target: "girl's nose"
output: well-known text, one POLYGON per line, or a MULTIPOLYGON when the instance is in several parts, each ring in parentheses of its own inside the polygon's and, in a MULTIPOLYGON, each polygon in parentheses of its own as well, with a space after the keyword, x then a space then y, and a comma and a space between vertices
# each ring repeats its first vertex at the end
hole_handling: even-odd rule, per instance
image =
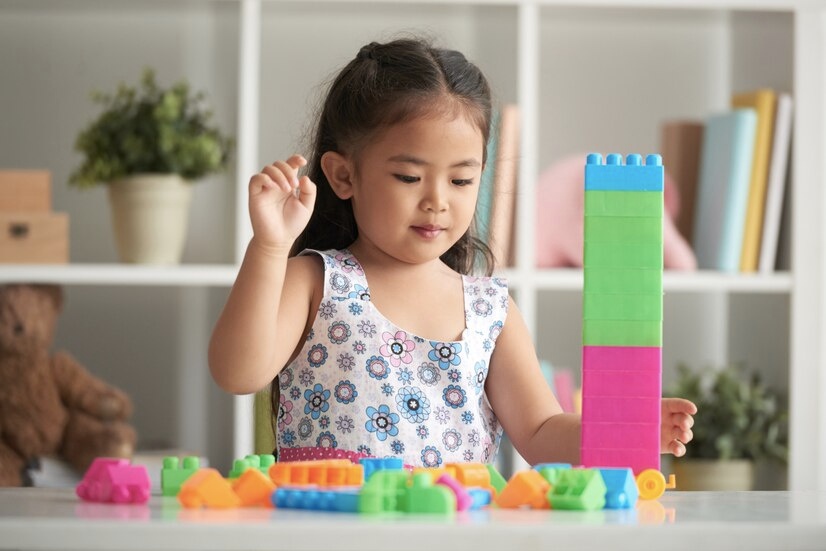
POLYGON ((429 212, 442 212, 446 211, 448 207, 447 198, 447 193, 442 187, 437 184, 432 184, 425 187, 425 194, 422 200, 423 209, 429 212))

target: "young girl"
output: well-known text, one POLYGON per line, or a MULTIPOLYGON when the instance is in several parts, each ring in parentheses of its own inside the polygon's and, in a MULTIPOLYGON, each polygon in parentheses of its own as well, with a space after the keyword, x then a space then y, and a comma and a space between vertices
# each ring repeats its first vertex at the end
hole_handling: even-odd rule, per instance
MULTIPOLYGON (((459 52, 435 48, 415 39, 365 45, 332 83, 318 122, 308 175, 298 176, 307 161, 298 154, 267 166, 249 182, 249 209, 254 233, 235 283, 210 341, 209 359, 212 376, 223 389, 236 394, 252 393, 274 382, 278 460, 342 457, 400 457, 407 465, 434 466, 449 462, 488 462, 494 459, 503 429, 527 462, 579 462, 580 416, 564 413, 542 376, 530 334, 502 278, 470 276, 480 265, 490 277, 490 250, 473 236, 473 220, 490 129, 491 105, 489 86, 480 70, 459 52)), ((681 456, 692 437, 694 404, 682 399, 663 399, 661 450, 681 456)))

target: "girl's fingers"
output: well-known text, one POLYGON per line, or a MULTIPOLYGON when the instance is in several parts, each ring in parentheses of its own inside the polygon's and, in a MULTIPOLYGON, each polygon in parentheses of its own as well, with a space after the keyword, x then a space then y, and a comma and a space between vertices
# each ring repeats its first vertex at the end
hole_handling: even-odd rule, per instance
POLYGON ((298 189, 299 193, 298 198, 305 208, 310 209, 313 207, 316 196, 316 185, 311 181, 309 177, 305 175, 299 181, 299 185, 298 189))
POLYGON ((684 444, 677 440, 675 440, 669 443, 668 450, 676 457, 681 457, 686 453, 686 449, 684 444))

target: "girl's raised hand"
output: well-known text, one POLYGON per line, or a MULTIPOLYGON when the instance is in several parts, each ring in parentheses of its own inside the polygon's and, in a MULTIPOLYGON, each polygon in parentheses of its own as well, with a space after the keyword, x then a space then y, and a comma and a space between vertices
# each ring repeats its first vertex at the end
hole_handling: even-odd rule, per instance
POLYGON ((683 456, 686 452, 685 444, 693 438, 692 428, 694 424, 693 415, 697 413, 697 407, 693 402, 679 398, 663 398, 661 402, 662 406, 661 423, 661 453, 670 453, 678 457, 683 456))
POLYGON ((312 213, 316 195, 316 185, 306 176, 298 177, 298 170, 308 163, 301 155, 293 155, 285 161, 277 161, 263 168, 261 172, 253 176, 249 183, 249 211, 255 240, 268 249, 288 251, 297 237, 307 224, 312 213))

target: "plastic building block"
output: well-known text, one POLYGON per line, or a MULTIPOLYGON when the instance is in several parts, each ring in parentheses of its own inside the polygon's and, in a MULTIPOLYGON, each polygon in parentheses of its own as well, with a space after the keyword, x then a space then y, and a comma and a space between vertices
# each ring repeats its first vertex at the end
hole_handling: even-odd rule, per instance
POLYGON ((233 490, 228 480, 224 479, 216 469, 210 468, 201 468, 182 485, 178 495, 179 502, 186 508, 197 508, 201 507, 214 508, 232 508, 241 506, 241 500, 233 490))
POLYGON ((469 509, 473 503, 473 500, 464 486, 453 477, 447 474, 443 474, 436 480, 436 484, 444 486, 450 489, 453 493, 456 499, 456 509, 459 511, 464 511, 469 509))
POLYGON ((421 473, 413 475, 403 470, 380 470, 375 472, 365 484, 359 494, 358 509, 360 513, 374 514, 400 512, 407 513, 452 514, 457 510, 456 498, 451 490, 444 486, 434 484, 429 473, 421 473))
POLYGON ((504 478, 492 464, 485 464, 485 466, 488 471, 490 478, 490 484, 495 490, 494 495, 500 494, 506 486, 507 482, 504 478))
POLYGON ((231 479, 237 478, 243 474, 246 469, 254 468, 267 475, 270 467, 275 463, 275 457, 271 454, 264 454, 258 455, 250 454, 241 459, 236 459, 233 463, 233 467, 227 477, 231 479))
POLYGON ((533 469, 537 472, 553 487, 560 476, 562 471, 570 469, 572 465, 561 463, 546 463, 534 466, 533 469))
POLYGON ((560 471, 557 481, 547 494, 548 499, 553 509, 576 510, 582 510, 589 511, 602 509, 605 505, 606 486, 599 470, 595 469, 569 469, 560 471))
POLYGON ((336 490, 319 490, 308 488, 278 488, 271 496, 273 505, 278 508, 344 512, 357 512, 359 492, 357 489, 336 490))
POLYGON ((469 495, 472 501, 470 508, 470 510, 478 510, 491 504, 493 496, 491 490, 476 487, 467 489, 469 495))
POLYGON ((536 509, 548 509, 549 505, 547 494, 550 488, 549 482, 538 472, 532 469, 518 472, 512 476, 503 490, 495 497, 495 503, 502 508, 518 508, 526 506, 536 509))
POLYGON ((496 491, 491 484, 491 475, 486 464, 480 463, 448 463, 445 467, 448 474, 454 478, 466 488, 476 487, 488 489, 494 492, 496 491))
POLYGON ((285 462, 277 462, 270 467, 268 473, 272 481, 278 486, 286 485, 291 486, 304 486, 308 485, 327 486, 353 486, 362 484, 364 478, 362 465, 355 465, 347 459, 330 459, 328 460, 285 462))
POLYGON ((240 500, 242 506, 253 507, 272 507, 271 495, 275 491, 276 487, 269 477, 256 468, 248 468, 238 477, 231 484, 233 490, 240 500))
POLYGON ((664 181, 664 174, 661 155, 647 155, 644 164, 641 154, 631 154, 627 156, 625 165, 623 165, 621 155, 615 154, 610 154, 606 156, 604 165, 601 154, 592 153, 587 156, 585 171, 585 191, 598 190, 635 191, 663 191, 664 181))
POLYGON ((402 511, 408 513, 422 513, 448 515, 457 512, 457 497, 453 490, 442 484, 433 484, 431 478, 426 475, 412 475, 412 484, 402 496, 402 511))
POLYGON ((676 487, 675 477, 672 473, 669 478, 667 483, 665 478, 659 470, 653 469, 648 469, 641 472, 637 476, 636 481, 639 493, 639 497, 644 500, 658 499, 666 489, 670 489, 676 487))
POLYGON ((606 486, 605 503, 605 509, 629 509, 634 507, 638 500, 639 494, 633 471, 629 468, 600 468, 599 471, 606 486))
POLYGON ((178 457, 168 456, 163 459, 163 465, 161 473, 161 481, 162 495, 170 497, 177 496, 180 490, 182 484, 200 468, 200 461, 198 457, 194 456, 190 456, 184 457, 182 463, 178 457))
POLYGON ((363 458, 359 460, 364 470, 364 480, 368 481, 374 472, 382 470, 402 470, 404 465, 402 459, 398 458, 363 458))
POLYGON ((76 486, 76 495, 85 501, 112 503, 144 503, 149 500, 151 483, 147 470, 144 465, 131 465, 129 460, 117 458, 96 458, 87 470, 82 479, 76 486))

